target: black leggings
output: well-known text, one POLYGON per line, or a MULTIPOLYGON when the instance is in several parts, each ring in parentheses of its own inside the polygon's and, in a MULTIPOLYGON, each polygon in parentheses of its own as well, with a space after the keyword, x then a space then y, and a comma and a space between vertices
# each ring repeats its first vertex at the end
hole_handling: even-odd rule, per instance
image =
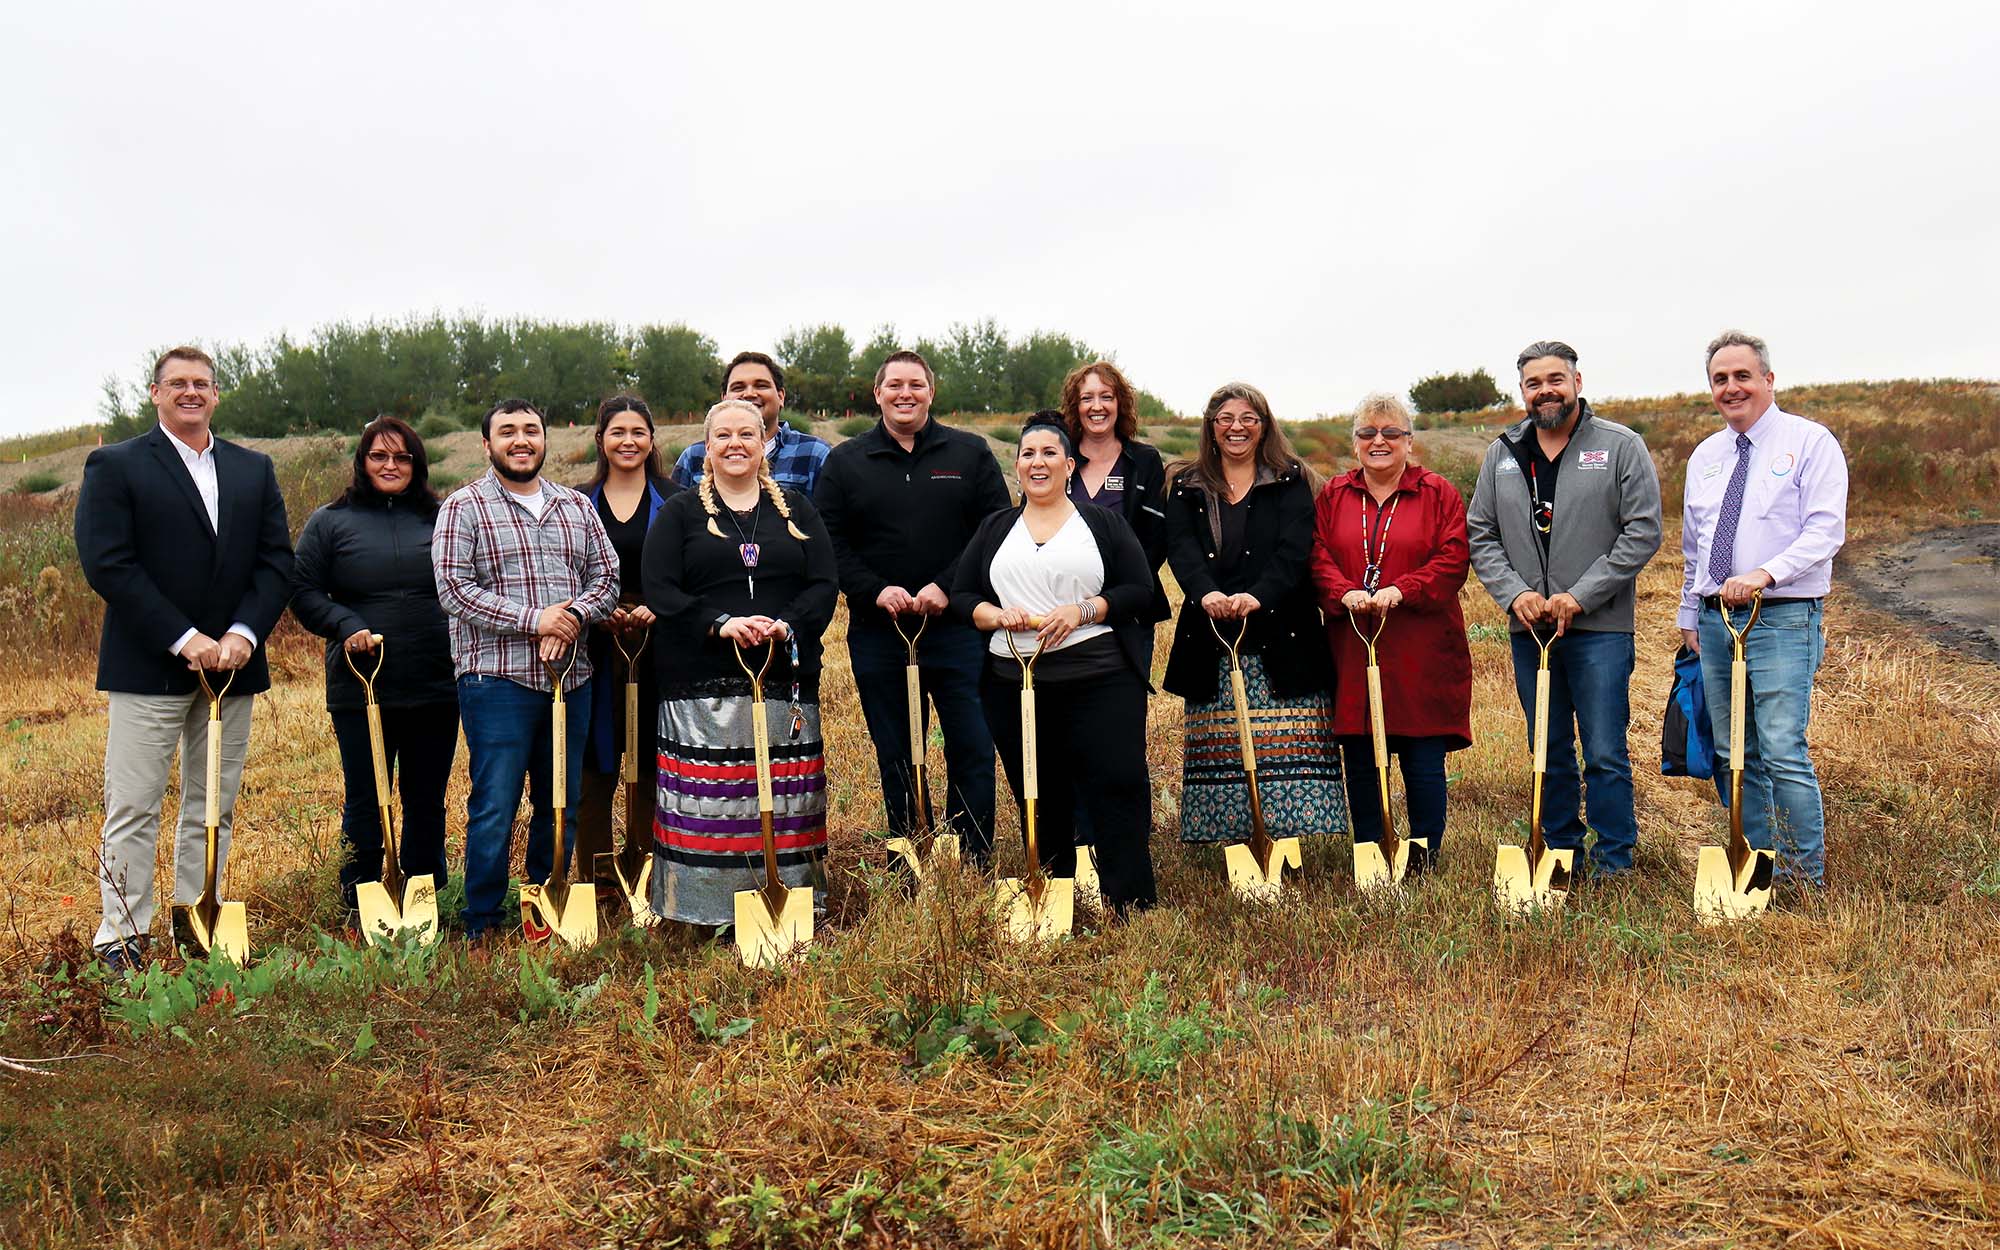
MULTIPOLYGON (((1044 870, 1057 878, 1075 874, 1074 829, 1077 809, 1087 812, 1094 835, 1103 898, 1114 910, 1150 906, 1157 900, 1149 840, 1151 830, 1150 783, 1145 754, 1146 689, 1135 673, 1122 670, 1071 682, 1037 683, 1036 731, 1039 763, 1038 848, 1044 870)), ((986 668, 980 682, 984 714, 1025 828, 1025 807, 1022 801, 1020 687, 986 668)))
MULTIPOLYGON (((455 702, 382 708, 385 754, 393 785, 401 792, 399 839, 401 867, 407 876, 430 874, 441 891, 445 884, 445 797, 459 733, 458 706, 455 702)), ((383 861, 383 838, 376 799, 365 711, 333 710, 330 714, 340 754, 345 786, 342 826, 344 851, 340 874, 342 896, 348 908, 356 907, 355 887, 359 882, 379 880, 383 861)))

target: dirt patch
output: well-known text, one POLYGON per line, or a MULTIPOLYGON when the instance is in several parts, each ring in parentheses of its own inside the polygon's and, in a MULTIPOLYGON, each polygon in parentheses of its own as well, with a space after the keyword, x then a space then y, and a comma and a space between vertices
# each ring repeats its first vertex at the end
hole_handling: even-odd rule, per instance
POLYGON ((1988 662, 2000 663, 2000 522, 1927 531, 1844 569, 1845 574, 1883 609, 1925 620, 1935 640, 1988 662))

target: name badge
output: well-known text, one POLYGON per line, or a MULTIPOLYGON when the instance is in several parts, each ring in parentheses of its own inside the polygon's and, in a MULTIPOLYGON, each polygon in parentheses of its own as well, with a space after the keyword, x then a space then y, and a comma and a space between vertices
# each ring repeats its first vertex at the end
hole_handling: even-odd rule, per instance
POLYGON ((1709 481, 1719 476, 1722 470, 1722 466, 1719 462, 1712 464, 1705 468, 1701 476, 1701 480, 1705 482, 1709 481))
POLYGON ((1118 474, 1107 477, 1101 489, 1105 491, 1123 492, 1124 488, 1124 478, 1118 474))

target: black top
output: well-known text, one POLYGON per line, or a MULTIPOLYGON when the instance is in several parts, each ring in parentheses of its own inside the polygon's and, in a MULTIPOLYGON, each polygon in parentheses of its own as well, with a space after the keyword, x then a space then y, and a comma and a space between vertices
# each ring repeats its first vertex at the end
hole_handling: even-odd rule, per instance
MULTIPOLYGON (((313 512, 301 534, 292 576, 292 612, 306 629, 326 639, 326 700, 329 710, 359 710, 366 704, 362 689, 344 661, 342 641, 363 628, 385 636, 375 694, 383 707, 456 702, 456 688, 446 618, 438 599, 431 557, 434 509, 399 498, 373 494, 333 502, 313 512)), ((372 671, 378 656, 365 652, 353 658, 365 674, 372 671)))
POLYGON ((642 558, 647 529, 647 498, 642 494, 630 518, 622 521, 615 516, 608 494, 600 493, 597 502, 597 511, 618 559, 620 574, 620 599, 636 599, 642 596, 642 558))
POLYGON ((1535 502, 1532 512, 1538 539, 1546 556, 1550 542, 1557 482, 1560 466, 1560 450, 1557 458, 1552 460, 1545 454, 1538 435, 1531 431, 1522 444, 1525 454, 1524 474, 1528 477, 1535 502))
POLYGON ((1162 684, 1166 690, 1194 702, 1213 699, 1217 690, 1217 659, 1226 653, 1199 604, 1206 594, 1249 592, 1263 607, 1250 618, 1243 651, 1261 656, 1273 692, 1284 698, 1331 690, 1333 667, 1309 566, 1315 528, 1314 497, 1301 465, 1273 477, 1265 469, 1242 502, 1243 538, 1225 548, 1221 531, 1226 510, 1218 499, 1212 524, 1209 493, 1186 472, 1172 486, 1166 510, 1170 564, 1185 594, 1162 684))
MULTIPOLYGON (((721 616, 767 615, 788 622, 796 636, 800 662, 797 678, 802 684, 817 677, 821 665, 822 636, 831 620, 839 593, 834 554, 822 520, 809 497, 787 488, 783 490, 794 524, 808 539, 793 538, 767 496, 754 525, 758 550, 753 597, 736 524, 749 534, 753 513, 733 520, 725 505, 715 521, 725 538, 714 537, 698 491, 677 493, 658 509, 642 553, 644 599, 659 619, 652 632, 660 695, 672 699, 692 692, 748 689, 748 680, 734 658, 735 644, 709 632, 721 616)), ((781 643, 764 680, 767 697, 777 697, 781 686, 794 680, 785 644, 781 643)), ((761 647, 747 658, 754 669, 762 660, 761 647)))
POLYGON ((1091 493, 1084 477, 1084 461, 1080 451, 1077 457, 1078 469, 1069 483, 1068 494, 1073 503, 1092 504, 1123 514, 1123 502, 1132 468, 1130 455, 1121 442, 1119 452, 1101 487, 1095 495, 1091 493))
POLYGON ((259 643, 231 686, 231 695, 258 693, 270 687, 265 645, 289 598, 293 554, 284 504, 270 458, 211 435, 218 487, 218 524, 212 525, 190 472, 165 431, 157 425, 145 434, 89 453, 73 522, 79 561, 89 585, 105 602, 96 686, 100 690, 153 695, 186 695, 198 689, 196 675, 168 649, 191 627, 218 641, 233 623, 241 622, 255 634, 259 643))
MULTIPOLYGON (((1091 532, 1105 570, 1103 594, 1109 608, 1103 622, 1111 627, 1127 663, 1143 682, 1149 682, 1148 662, 1151 622, 1145 618, 1151 594, 1151 580, 1143 549, 1129 526, 1116 513, 1087 504, 1077 506, 1077 512, 1091 532)), ((1023 511, 1018 505, 992 513, 981 525, 965 549, 951 593, 951 616, 970 625, 973 610, 980 602, 1001 603, 990 581, 993 558, 1023 511)), ((1044 673, 1038 661, 1037 680, 1044 673)), ((1092 644, 1078 644, 1079 650, 1092 644)), ((1052 652, 1051 659, 1063 653, 1052 652)))
POLYGON ((933 582, 949 594, 955 584, 960 555, 985 517, 1012 504, 1007 486, 985 437, 945 426, 932 417, 918 432, 906 453, 879 421, 873 429, 832 448, 814 494, 836 554, 840 589, 849 597, 851 628, 890 630, 889 617, 874 606, 877 596, 888 585, 899 585, 913 594, 933 582))
MULTIPOLYGON (((1094 502, 1111 507, 1122 515, 1138 537, 1153 575, 1154 594, 1148 608, 1148 621, 1155 622, 1168 619, 1171 609, 1158 573, 1168 556, 1164 507, 1166 482, 1165 466, 1159 452, 1149 444, 1135 440, 1124 442, 1116 471, 1125 473, 1122 492, 1110 501, 1102 495, 1094 502)), ((1080 470, 1071 491, 1073 500, 1084 494, 1080 470)))
POLYGON ((1225 498, 1218 498, 1220 545, 1217 562, 1219 574, 1224 579, 1230 578, 1237 572, 1245 557, 1246 526, 1250 508, 1250 496, 1246 494, 1244 499, 1232 502, 1225 498))

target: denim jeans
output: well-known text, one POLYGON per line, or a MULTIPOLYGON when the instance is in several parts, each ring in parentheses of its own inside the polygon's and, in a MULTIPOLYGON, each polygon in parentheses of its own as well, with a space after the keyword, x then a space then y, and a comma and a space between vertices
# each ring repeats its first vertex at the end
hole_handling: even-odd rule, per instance
MULTIPOLYGON (((1605 876, 1631 870, 1637 836, 1632 778, 1627 742, 1630 682, 1635 655, 1633 634, 1621 632, 1572 630, 1554 642, 1550 655, 1550 695, 1543 828, 1546 843, 1553 848, 1582 850, 1585 840, 1584 810, 1597 837, 1586 860, 1591 871, 1605 876), (1577 763, 1577 741, 1581 739, 1583 764, 1580 787, 1577 763)), ((1524 630, 1512 633, 1512 654, 1518 694, 1532 735, 1539 648, 1524 630)))
MULTIPOLYGON (((464 918, 469 939, 508 919, 502 912, 507 892, 511 836, 525 780, 531 805, 526 861, 526 879, 540 883, 550 874, 553 858, 551 696, 502 678, 474 674, 458 678, 460 717, 467 744, 471 791, 468 799, 464 918)), ((572 830, 591 700, 589 683, 565 694, 567 721, 565 830, 572 830)), ((565 867, 575 838, 566 834, 565 867)))
MULTIPOLYGON (((1824 881, 1824 814, 1820 787, 1806 744, 1812 682, 1823 659, 1822 605, 1815 600, 1765 604, 1756 625, 1744 636, 1747 684, 1742 818, 1745 836, 1754 848, 1778 850, 1775 874, 1780 880, 1804 880, 1818 885, 1824 881)), ((1721 764, 1717 777, 1726 796, 1733 646, 1719 610, 1703 606, 1698 618, 1704 688, 1721 764)), ((1734 618, 1740 626, 1748 612, 1738 608, 1734 618)))
MULTIPOLYGON (((947 822, 964 837, 964 850, 981 863, 991 861, 995 800, 994 745, 984 717, 979 686, 985 660, 986 636, 966 626, 938 619, 928 625, 919 648, 920 687, 927 698, 923 723, 927 734, 932 706, 943 730, 946 767, 944 815, 947 822)), ((853 673, 867 728, 876 750, 890 835, 908 837, 914 826, 909 759, 905 643, 888 625, 862 620, 849 625, 848 643, 853 673)), ((930 780, 933 799, 938 792, 934 775, 930 780)))
MULTIPOLYGON (((381 714, 386 762, 401 799, 399 834, 400 866, 406 876, 432 875, 440 891, 447 881, 445 799, 458 737, 458 707, 447 702, 406 707, 384 707, 381 714)), ((345 793, 341 825, 344 846, 340 880, 344 903, 351 911, 356 905, 356 884, 380 879, 383 862, 383 840, 365 711, 350 709, 330 712, 342 765, 345 793)))
MULTIPOLYGON (((1408 836, 1427 839, 1428 853, 1411 861, 1412 870, 1423 870, 1438 860, 1447 819, 1446 737, 1388 735, 1386 744, 1399 763, 1406 794, 1408 836)), ((1338 739, 1343 755, 1343 771, 1356 843, 1381 841, 1380 792, 1375 768, 1372 736, 1343 736, 1338 739)))

